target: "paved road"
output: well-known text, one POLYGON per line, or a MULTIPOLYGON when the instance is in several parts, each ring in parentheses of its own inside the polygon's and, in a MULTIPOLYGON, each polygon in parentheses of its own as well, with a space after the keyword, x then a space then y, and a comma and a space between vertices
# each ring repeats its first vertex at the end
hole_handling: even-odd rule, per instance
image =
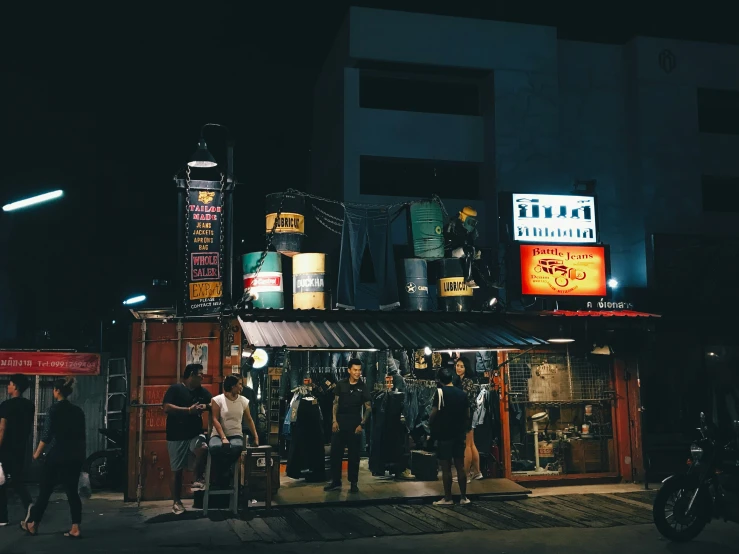
POLYGON ((60 552, 115 554, 133 552, 173 551, 182 554, 214 550, 234 550, 248 547, 251 552, 316 554, 351 549, 353 554, 389 554, 424 548, 424 554, 447 553, 451 547, 480 548, 485 554, 504 553, 546 554, 590 552, 622 554, 692 552, 735 553, 739 540, 739 525, 712 523, 696 543, 679 548, 662 540, 650 522, 651 492, 544 496, 515 501, 479 501, 464 507, 436 508, 429 504, 403 504, 350 507, 323 507, 280 509, 268 514, 250 514, 246 519, 229 519, 225 513, 214 512, 206 519, 197 511, 177 517, 168 512, 167 502, 140 509, 115 501, 93 500, 85 504, 84 539, 72 542, 60 536, 69 524, 65 501, 54 503, 38 537, 27 537, 15 528, 0 529, 0 553, 5 554, 60 552))

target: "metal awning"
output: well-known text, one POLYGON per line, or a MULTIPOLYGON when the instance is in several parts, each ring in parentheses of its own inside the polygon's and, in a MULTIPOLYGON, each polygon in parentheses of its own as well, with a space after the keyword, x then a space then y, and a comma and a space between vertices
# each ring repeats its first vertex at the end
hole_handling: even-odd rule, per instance
POLYGON ((319 316, 312 311, 304 314, 290 312, 271 314, 245 314, 238 318, 247 342, 254 347, 264 347, 309 350, 340 351, 366 351, 396 349, 419 349, 427 347, 437 350, 515 350, 543 346, 549 343, 508 324, 492 314, 471 313, 465 314, 448 314, 428 312, 324 312, 319 316))

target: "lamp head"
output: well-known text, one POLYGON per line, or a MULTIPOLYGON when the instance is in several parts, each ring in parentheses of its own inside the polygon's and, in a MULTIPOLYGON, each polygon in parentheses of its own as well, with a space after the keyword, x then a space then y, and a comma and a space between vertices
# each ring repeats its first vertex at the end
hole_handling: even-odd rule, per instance
POLYGON ((198 147, 188 163, 188 167, 207 168, 215 167, 217 163, 212 155, 209 151, 203 138, 201 138, 199 142, 198 147))

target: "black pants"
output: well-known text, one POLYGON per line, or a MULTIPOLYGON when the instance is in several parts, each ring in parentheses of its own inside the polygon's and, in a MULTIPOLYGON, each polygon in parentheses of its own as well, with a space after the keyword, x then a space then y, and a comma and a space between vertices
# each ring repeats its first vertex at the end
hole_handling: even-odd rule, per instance
POLYGON ((24 478, 24 469, 21 464, 15 465, 11 462, 6 462, 2 464, 6 479, 6 484, 0 487, 0 523, 6 523, 9 521, 7 491, 12 488, 20 499, 23 505, 24 513, 32 502, 32 498, 25 485, 24 478))
POLYGON ((350 483, 357 483, 358 479, 360 456, 361 441, 362 435, 354 433, 356 428, 350 429, 342 429, 337 433, 333 433, 331 444, 331 474, 333 483, 341 483, 342 479, 342 463, 344 448, 348 448, 348 479, 350 483))
POLYGON ((82 462, 55 462, 51 460, 47 460, 42 474, 38 499, 31 511, 29 522, 40 524, 55 486, 59 484, 63 485, 69 503, 72 520, 72 524, 81 524, 82 506, 78 491, 79 478, 82 467, 82 462))

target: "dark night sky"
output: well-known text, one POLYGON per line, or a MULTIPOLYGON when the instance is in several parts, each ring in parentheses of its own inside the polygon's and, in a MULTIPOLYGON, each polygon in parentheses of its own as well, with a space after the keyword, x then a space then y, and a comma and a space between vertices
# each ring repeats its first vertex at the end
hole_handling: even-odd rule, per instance
MULTIPOLYGON (((30 330, 42 320, 57 322, 45 326, 69 330, 79 321, 93 321, 157 277, 172 279, 175 268, 175 194, 171 178, 196 147, 200 126, 209 121, 227 124, 236 139, 235 170, 241 185, 236 196, 236 239, 246 238, 256 248, 263 223, 263 197, 268 192, 305 187, 308 177, 313 83, 350 2, 254 2, 239 0, 57 3, 48 1, 2 7, 0 90, 4 99, 0 113, 0 203, 60 187, 68 193, 63 201, 12 215, 0 214, 12 226, 10 252, 14 295, 26 305, 24 325, 30 330)), ((365 6, 557 25, 563 38, 622 43, 634 34, 736 42, 731 16, 702 1, 699 14, 667 2, 614 2, 605 10, 600 2, 394 1, 351 2, 365 6)), ((216 129, 205 138, 217 158, 225 148, 222 137, 216 129)), ((30 346, 31 335, 23 335, 24 346, 30 346)))

